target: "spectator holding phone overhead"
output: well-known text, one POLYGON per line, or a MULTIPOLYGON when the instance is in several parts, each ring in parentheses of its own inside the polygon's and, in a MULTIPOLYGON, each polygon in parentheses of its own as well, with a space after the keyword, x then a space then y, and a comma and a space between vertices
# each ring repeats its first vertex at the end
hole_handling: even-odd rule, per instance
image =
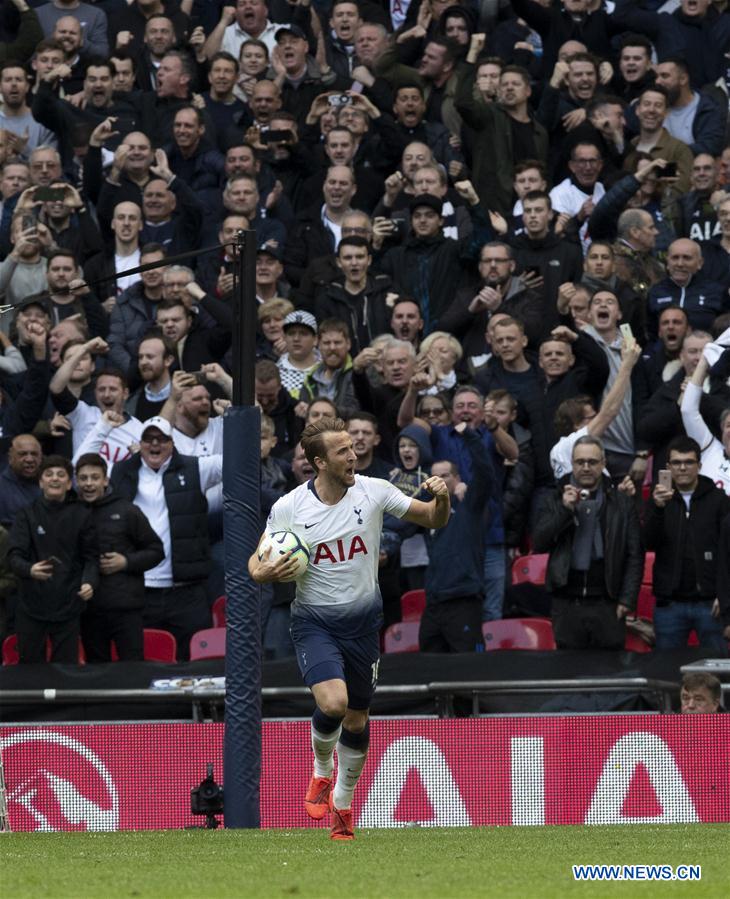
POLYGON ((41 663, 46 661, 46 639, 51 641, 51 662, 73 663, 77 662, 80 617, 84 604, 92 599, 99 582, 98 553, 90 512, 77 501, 71 491, 73 470, 69 461, 62 456, 45 457, 39 469, 41 496, 30 505, 18 512, 9 535, 8 560, 11 570, 19 580, 19 600, 16 612, 16 626, 20 663, 41 663))
POLYGON ((48 287, 46 277, 47 261, 42 252, 50 246, 50 237, 47 227, 38 223, 35 208, 26 204, 27 190, 18 201, 10 226, 11 251, 0 264, 0 303, 15 305, 26 297, 44 292, 48 287))

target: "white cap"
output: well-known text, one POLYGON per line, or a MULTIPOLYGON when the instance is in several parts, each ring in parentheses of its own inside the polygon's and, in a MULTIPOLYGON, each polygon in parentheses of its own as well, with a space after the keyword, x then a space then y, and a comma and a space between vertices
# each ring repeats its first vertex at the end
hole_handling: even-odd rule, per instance
POLYGON ((166 436, 172 438, 172 432, 173 434, 172 426, 168 420, 159 416, 155 416, 145 421, 142 433, 143 437, 148 429, 155 428, 162 432, 166 436))

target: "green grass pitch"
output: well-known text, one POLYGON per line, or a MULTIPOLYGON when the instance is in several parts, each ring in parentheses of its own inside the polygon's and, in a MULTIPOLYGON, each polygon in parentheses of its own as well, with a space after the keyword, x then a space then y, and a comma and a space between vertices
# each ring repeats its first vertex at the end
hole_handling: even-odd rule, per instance
POLYGON ((323 830, 215 831, 178 831, 53 834, 0 834, 0 895, 4 899, 34 897, 85 899, 132 897, 144 899, 206 899, 254 897, 385 897, 493 897, 525 899, 570 896, 645 896, 730 897, 730 825, 635 825, 619 827, 532 827, 359 830, 354 843, 333 843, 323 830), (701 864, 701 882, 574 882, 570 865, 577 864, 701 864))

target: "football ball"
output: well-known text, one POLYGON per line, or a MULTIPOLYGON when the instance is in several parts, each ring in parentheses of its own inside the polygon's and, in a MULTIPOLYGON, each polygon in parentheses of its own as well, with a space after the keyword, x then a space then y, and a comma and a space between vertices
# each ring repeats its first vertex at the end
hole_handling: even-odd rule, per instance
POLYGON ((310 550, 308 546, 297 534, 287 531, 278 531, 271 533, 267 533, 258 550, 258 557, 261 561, 270 546, 272 550, 270 558, 275 561, 277 555, 283 555, 292 550, 291 559, 297 563, 297 572, 286 581, 294 581, 300 578, 306 570, 310 556, 310 550))

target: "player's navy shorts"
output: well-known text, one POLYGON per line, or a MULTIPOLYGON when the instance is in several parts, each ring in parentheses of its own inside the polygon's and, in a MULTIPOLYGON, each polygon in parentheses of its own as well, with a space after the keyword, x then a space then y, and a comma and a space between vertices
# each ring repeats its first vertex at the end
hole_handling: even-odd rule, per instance
POLYGON ((348 694, 348 707, 357 710, 365 710, 369 708, 376 687, 380 654, 380 616, 374 617, 375 627, 355 635, 340 633, 344 629, 314 614, 292 608, 291 633, 301 674, 308 687, 332 679, 345 680, 348 694))

